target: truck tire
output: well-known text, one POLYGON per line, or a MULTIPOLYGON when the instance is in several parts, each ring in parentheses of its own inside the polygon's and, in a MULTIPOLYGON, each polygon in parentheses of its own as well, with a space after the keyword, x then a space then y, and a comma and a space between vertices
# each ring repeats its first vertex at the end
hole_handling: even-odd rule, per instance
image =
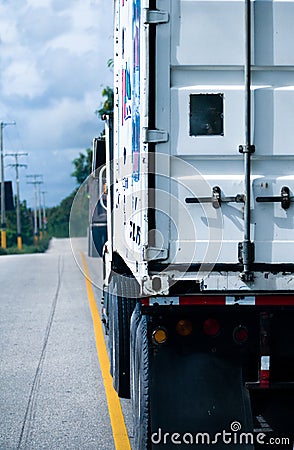
POLYGON ((126 276, 120 275, 113 276, 113 293, 111 296, 111 312, 112 330, 111 334, 112 340, 112 365, 113 385, 120 398, 130 398, 130 324, 131 316, 136 304, 136 299, 128 295, 130 291, 130 286, 132 279, 126 276))
POLYGON ((140 305, 138 302, 132 314, 130 328, 130 385, 132 405, 133 419, 133 424, 135 424, 137 411, 134 405, 136 405, 138 400, 138 392, 136 379, 137 377, 137 370, 136 363, 137 365, 136 356, 136 342, 137 330, 141 317, 140 305))
POLYGON ((149 450, 151 447, 149 438, 150 434, 149 390, 149 356, 147 330, 147 317, 143 315, 137 328, 135 353, 134 372, 134 379, 135 381, 134 386, 135 396, 132 400, 134 423, 134 448, 137 450, 149 450))
POLYGON ((108 351, 110 363, 110 373, 112 377, 113 375, 113 359, 114 357, 113 352, 114 344, 113 346, 114 334, 114 329, 113 302, 114 304, 113 297, 114 284, 113 279, 112 279, 108 288, 107 298, 107 302, 106 311, 108 319, 108 351))
POLYGON ((102 322, 104 327, 105 335, 108 336, 109 336, 109 298, 110 296, 109 291, 109 287, 107 286, 103 286, 103 295, 102 314, 102 322))

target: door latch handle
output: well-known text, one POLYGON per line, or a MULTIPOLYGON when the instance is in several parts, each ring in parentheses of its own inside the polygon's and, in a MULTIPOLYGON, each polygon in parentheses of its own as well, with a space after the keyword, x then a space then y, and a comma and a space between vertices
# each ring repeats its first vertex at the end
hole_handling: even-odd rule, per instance
POLYGON ((221 190, 219 186, 214 186, 212 189, 212 193, 211 197, 186 197, 185 202, 189 204, 196 203, 198 204, 203 203, 211 203, 214 208, 216 209, 220 208, 222 203, 227 203, 231 202, 238 203, 245 203, 245 195, 243 194, 238 194, 235 196, 222 196, 221 194, 221 190))
POLYGON ((287 186, 283 186, 281 189, 281 195, 279 196, 264 196, 258 197, 256 198, 256 202, 267 203, 271 203, 280 202, 283 209, 286 210, 290 207, 290 203, 294 201, 294 197, 290 197, 290 190, 287 186))

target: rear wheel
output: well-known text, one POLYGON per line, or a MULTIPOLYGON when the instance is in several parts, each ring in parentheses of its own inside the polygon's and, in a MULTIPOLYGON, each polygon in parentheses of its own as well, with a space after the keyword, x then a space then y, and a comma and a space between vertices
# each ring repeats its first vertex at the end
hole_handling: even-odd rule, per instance
POLYGON ((102 322, 104 326, 105 335, 109 335, 109 325, 108 320, 109 302, 109 291, 108 286, 104 286, 103 289, 103 295, 102 318, 102 322))
POLYGON ((109 337, 108 342, 108 348, 110 363, 110 372, 113 377, 113 371, 114 349, 114 330, 115 326, 114 319, 114 310, 113 312, 114 296, 113 292, 114 290, 114 281, 112 277, 110 284, 108 288, 107 301, 107 308, 106 312, 107 312, 108 333, 109 337))
POLYGON ((121 275, 116 275, 112 277, 111 288, 112 293, 111 296, 110 319, 110 330, 111 364, 113 379, 113 385, 119 396, 125 398, 130 398, 130 322, 132 313, 137 300, 129 295, 130 290, 130 286, 133 281, 131 278, 121 275))
POLYGON ((134 447, 138 450, 147 450, 151 448, 149 440, 150 419, 149 404, 149 356, 147 330, 147 317, 143 315, 137 328, 134 364, 133 368, 134 372, 133 376, 134 380, 134 396, 132 399, 133 414, 134 422, 134 441, 135 443, 134 447))
POLYGON ((134 425, 137 417, 137 410, 134 405, 137 405, 138 399, 137 373, 136 343, 137 332, 138 326, 140 322, 141 316, 140 305, 138 302, 132 314, 131 320, 130 331, 130 376, 131 378, 130 383, 132 404, 133 418, 133 423, 134 425))

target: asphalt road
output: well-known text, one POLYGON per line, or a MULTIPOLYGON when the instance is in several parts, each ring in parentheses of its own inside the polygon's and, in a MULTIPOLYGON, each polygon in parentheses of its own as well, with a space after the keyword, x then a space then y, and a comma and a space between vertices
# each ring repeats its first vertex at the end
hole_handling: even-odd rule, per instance
MULTIPOLYGON (((0 449, 90 449, 113 450, 115 446, 107 401, 97 353, 96 342, 80 252, 86 250, 84 242, 74 241, 74 256, 68 239, 58 240, 54 239, 47 254, 30 255, 0 256, 1 289, 0 293, 0 449)), ((96 285, 100 286, 97 267, 100 263, 99 259, 87 258, 87 265, 96 285)), ((126 426, 131 441, 130 402, 126 399, 122 404, 126 426)), ((94 287, 96 303, 100 305, 101 292, 98 287, 94 287)))
MULTIPOLYGON (((108 363, 105 347, 98 310, 101 302, 101 259, 81 257, 87 253, 85 240, 53 239, 48 253, 35 255, 0 256, 0 450, 20 449, 81 450, 85 449, 106 450, 130 450, 132 443, 131 405, 129 400, 119 400, 111 388, 108 363), (86 271, 92 283, 86 282, 86 271)), ((269 432, 273 429, 277 437, 289 436, 293 429, 293 410, 294 394, 280 392, 271 402, 261 399, 253 402, 256 431, 269 432)), ((273 449, 293 449, 292 444, 283 446, 271 445, 273 449)))

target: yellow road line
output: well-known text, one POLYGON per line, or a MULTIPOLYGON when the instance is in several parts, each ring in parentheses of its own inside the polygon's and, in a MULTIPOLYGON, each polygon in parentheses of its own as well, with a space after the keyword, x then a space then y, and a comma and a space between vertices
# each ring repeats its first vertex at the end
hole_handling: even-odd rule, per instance
POLYGON ((89 271, 84 254, 82 254, 83 269, 86 276, 86 285, 88 297, 93 323, 97 350, 99 362, 105 389, 111 423, 114 441, 116 450, 131 450, 131 448, 123 415, 120 402, 118 396, 113 387, 112 382, 112 378, 110 374, 110 365, 105 342, 101 320, 99 315, 91 282, 90 283, 89 271))

